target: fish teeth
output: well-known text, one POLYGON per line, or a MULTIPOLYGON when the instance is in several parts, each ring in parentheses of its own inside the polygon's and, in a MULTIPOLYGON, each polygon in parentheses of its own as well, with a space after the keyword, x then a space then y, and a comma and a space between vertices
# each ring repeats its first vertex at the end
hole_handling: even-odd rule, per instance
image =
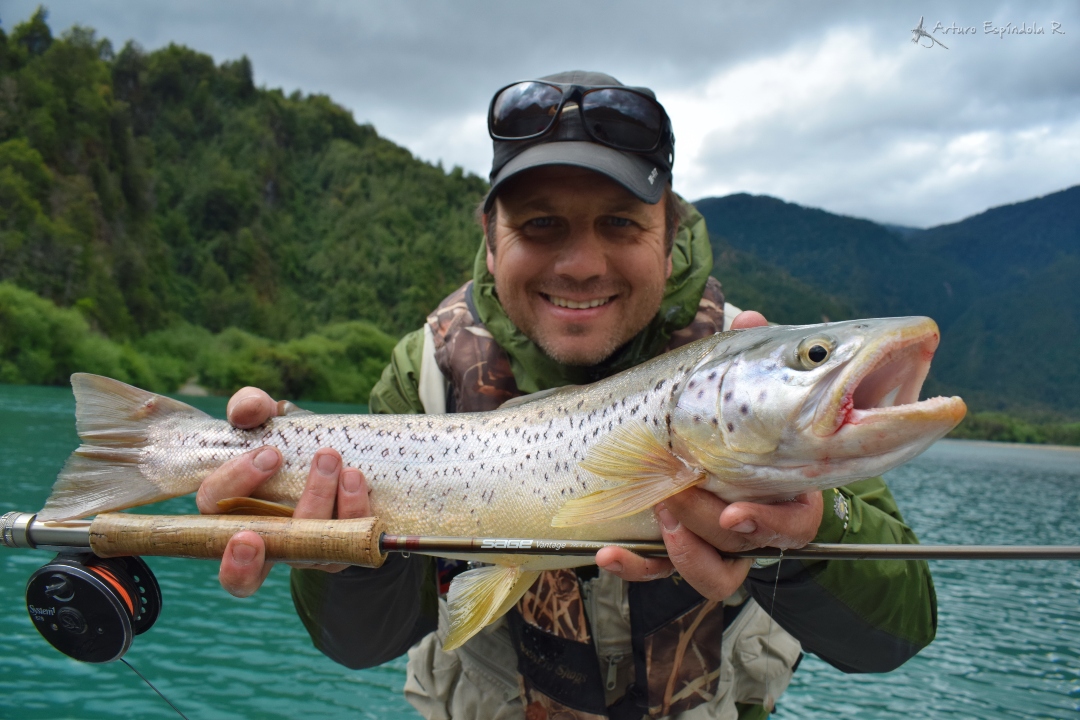
POLYGON ((613 296, 595 299, 579 302, 551 295, 546 296, 554 305, 571 309, 586 309, 600 306, 609 302, 613 296))

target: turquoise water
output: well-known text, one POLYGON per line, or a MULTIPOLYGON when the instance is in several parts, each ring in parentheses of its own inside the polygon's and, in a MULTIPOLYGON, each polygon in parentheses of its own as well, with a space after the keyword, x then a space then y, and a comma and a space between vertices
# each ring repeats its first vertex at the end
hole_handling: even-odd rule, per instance
MULTIPOLYGON (((929 648, 896 672, 884 675, 847 676, 812 657, 806 658, 774 716, 778 718, 1074 718, 1080 710, 1080 561, 942 561, 933 563, 940 613, 938 638, 929 648)), ((191 719, 262 718, 415 718, 401 695, 405 664, 400 660, 370 671, 349 671, 329 661, 314 649, 292 610, 285 568, 277 568, 257 596, 242 601, 226 594, 216 583, 216 564, 203 561, 150 558, 164 595, 163 613, 153 629, 137 638, 126 657, 191 719)), ((945 441, 888 477, 909 521, 926 543, 1080 544, 1080 451, 945 441)), ((0 549, 0 718, 176 718, 176 714, 123 664, 85 665, 66 658, 47 644, 30 624, 23 597, 26 579, 50 557, 41 552, 0 549)), ((0 386, 0 511, 39 509, 56 474, 76 442, 71 393, 61 388, 0 386)), ((161 505, 160 512, 195 512, 191 499, 177 499, 161 505)), ((211 397, 191 402, 220 417, 225 400, 211 397)), ((341 406, 309 404, 316 412, 345 411, 341 406)))

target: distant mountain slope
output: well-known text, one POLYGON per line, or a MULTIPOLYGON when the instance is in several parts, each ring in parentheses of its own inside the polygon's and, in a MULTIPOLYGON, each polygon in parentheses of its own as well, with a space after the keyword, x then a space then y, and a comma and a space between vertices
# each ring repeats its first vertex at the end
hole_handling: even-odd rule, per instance
MULTIPOLYGON (((975 409, 1052 413, 1080 419, 1080 185, 1052 195, 991 210, 950 225, 909 232, 789 203, 770 197, 739 194, 695 202, 706 219, 718 257, 731 248, 744 255, 742 266, 755 262, 770 272, 761 272, 745 287, 777 287, 781 299, 789 296, 784 286, 770 285, 771 280, 787 275, 858 316, 929 315, 938 321, 944 336, 927 387, 929 392, 962 394, 975 409)), ((773 313, 779 321, 794 322, 780 314, 773 313)), ((737 293, 728 293, 737 304, 737 293)))
POLYGON ((1066 257, 1080 257, 1080 185, 1048 195, 1019 203, 993 208, 959 222, 935 227, 910 234, 907 238, 913 247, 933 253, 973 271, 979 279, 981 289, 988 292, 1023 282, 1066 257))
POLYGON ((847 301, 860 313, 879 316, 925 313, 947 324, 965 310, 972 298, 975 278, 973 272, 910 245, 896 234, 871 221, 835 215, 822 210, 807 208, 770 197, 737 194, 721 198, 707 198, 694 203, 706 219, 716 249, 724 242, 783 269, 796 278, 833 296, 847 301))

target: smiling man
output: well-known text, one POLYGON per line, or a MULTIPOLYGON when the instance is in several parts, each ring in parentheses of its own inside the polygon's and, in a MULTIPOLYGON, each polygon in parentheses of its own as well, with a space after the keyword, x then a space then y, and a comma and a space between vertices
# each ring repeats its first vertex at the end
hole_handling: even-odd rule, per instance
MULTIPOLYGON (((805 648, 847 672, 888 671, 906 661, 934 638, 936 619, 933 589, 925 562, 787 562, 761 568, 717 553, 761 547, 797 547, 809 542, 915 542, 882 480, 870 479, 836 490, 807 494, 779 504, 727 503, 695 487, 655 508, 670 560, 648 559, 610 547, 597 554, 597 567, 546 572, 504 617, 450 653, 440 649, 447 630, 445 586, 463 564, 394 555, 378 570, 339 567, 293 570, 292 587, 297 610, 318 648, 349 667, 371 667, 409 652, 406 698, 428 718, 698 718, 763 718, 787 685, 805 648)), ((436 413, 492 410, 516 395, 601 379, 716 331, 764 324, 764 317, 726 306, 719 283, 709 275, 714 265, 704 220, 670 190, 674 140, 667 115, 649 89, 625 87, 607 74, 575 72, 512 84, 495 93, 488 115, 494 146, 492 188, 478 212, 485 232, 471 281, 445 299, 421 328, 402 339, 369 402, 373 413, 436 413)), ((297 517, 359 517, 371 514, 365 479, 333 450, 317 452, 297 517)), ((260 448, 222 467, 202 484, 197 501, 204 512, 215 512, 217 499, 249 494, 276 471, 282 459, 274 448, 260 448)), ((224 587, 241 597, 257 590, 269 570, 259 536, 238 532, 227 548, 219 576, 224 587)), ((229 403, 229 420, 239 427, 253 427, 285 409, 260 390, 244 388, 229 403)))

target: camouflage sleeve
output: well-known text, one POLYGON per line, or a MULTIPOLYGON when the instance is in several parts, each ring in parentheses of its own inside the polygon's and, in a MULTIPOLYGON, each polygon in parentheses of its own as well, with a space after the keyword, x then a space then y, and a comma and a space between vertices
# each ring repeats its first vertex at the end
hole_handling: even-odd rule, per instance
MULTIPOLYGON (((936 596, 926 561, 871 560, 835 561, 790 561, 751 571, 746 584, 753 598, 808 650, 844 672, 888 672, 903 664, 934 639, 937 621, 936 596)), ((911 529, 906 525, 887 486, 879 477, 824 492, 824 517, 815 542, 834 543, 919 543, 911 529)))
MULTIPOLYGON (((317 648, 333 660, 351 668, 373 667, 405 653, 410 647, 437 627, 437 605, 434 563, 429 557, 392 554, 380 569, 353 567, 335 574, 312 570, 292 569, 290 581, 294 607, 317 648)), ((405 336, 395 347, 389 364, 370 394, 369 408, 372 413, 419 413, 424 411, 416 390, 424 338, 421 330, 405 336)))

